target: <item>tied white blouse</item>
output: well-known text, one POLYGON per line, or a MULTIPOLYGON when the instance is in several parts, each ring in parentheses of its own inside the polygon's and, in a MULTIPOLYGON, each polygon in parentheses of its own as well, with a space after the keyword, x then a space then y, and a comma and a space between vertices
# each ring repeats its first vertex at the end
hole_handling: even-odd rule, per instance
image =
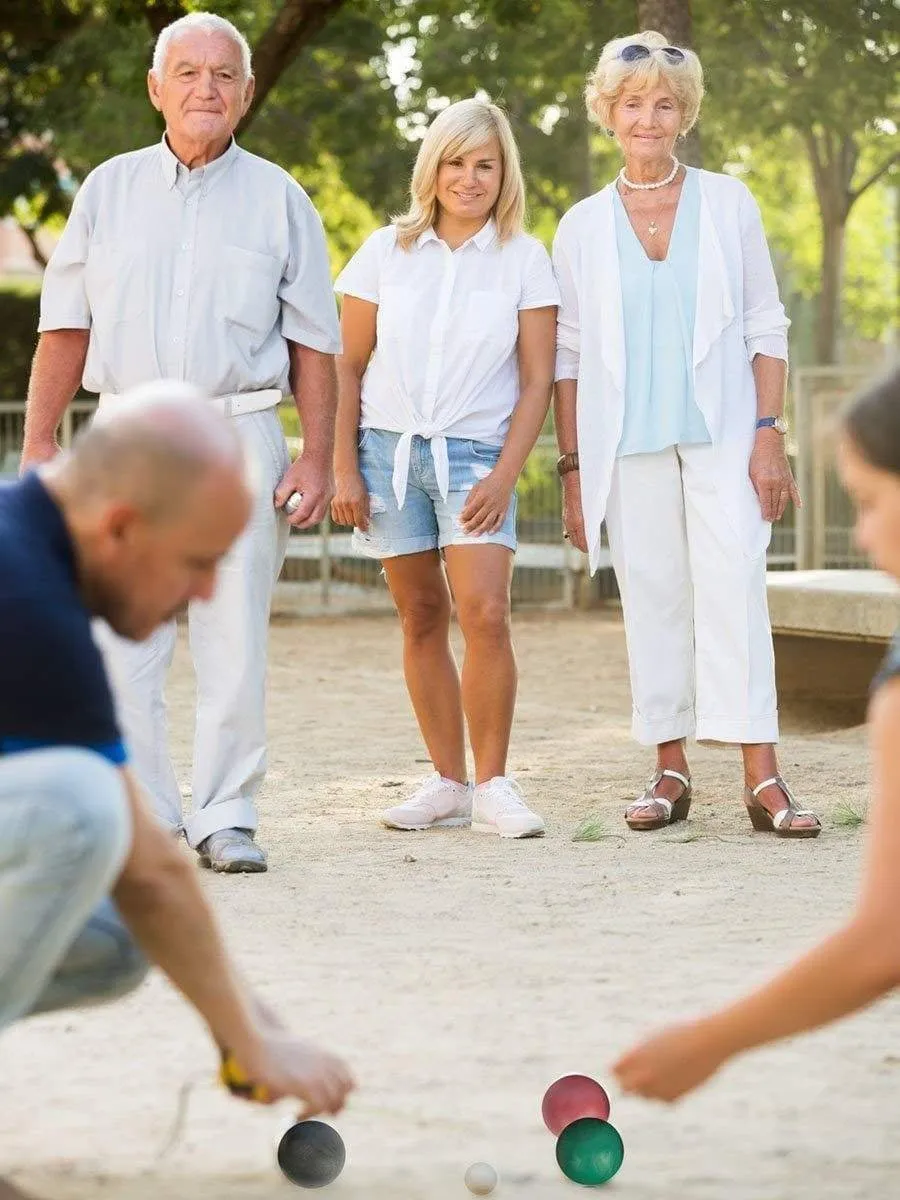
POLYGON ((412 439, 417 435, 429 439, 441 496, 446 496, 450 482, 446 438, 463 438, 502 445, 518 398, 518 311, 559 305, 559 295, 548 253, 537 239, 522 233, 501 244, 493 220, 453 252, 430 228, 406 251, 397 246, 395 226, 382 227, 370 236, 336 279, 335 291, 377 304, 376 345, 361 384, 361 427, 381 429, 401 434, 394 460, 393 487, 400 508, 405 501, 412 439))

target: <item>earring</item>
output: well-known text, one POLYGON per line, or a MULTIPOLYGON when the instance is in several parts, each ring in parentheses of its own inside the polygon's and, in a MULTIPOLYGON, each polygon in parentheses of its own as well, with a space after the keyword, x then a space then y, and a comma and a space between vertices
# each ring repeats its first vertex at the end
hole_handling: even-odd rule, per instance
POLYGON ((613 129, 609 128, 605 128, 605 132, 608 137, 613 138, 615 135, 613 129))

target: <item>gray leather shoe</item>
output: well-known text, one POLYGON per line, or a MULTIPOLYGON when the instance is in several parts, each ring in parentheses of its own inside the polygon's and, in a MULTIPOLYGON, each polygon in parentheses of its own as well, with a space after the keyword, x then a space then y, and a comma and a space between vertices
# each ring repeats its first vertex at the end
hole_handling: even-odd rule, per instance
POLYGON ((268 869, 266 852, 254 842, 253 835, 245 829, 226 829, 212 834, 197 846, 201 865, 218 872, 237 873, 247 873, 264 872, 268 869))

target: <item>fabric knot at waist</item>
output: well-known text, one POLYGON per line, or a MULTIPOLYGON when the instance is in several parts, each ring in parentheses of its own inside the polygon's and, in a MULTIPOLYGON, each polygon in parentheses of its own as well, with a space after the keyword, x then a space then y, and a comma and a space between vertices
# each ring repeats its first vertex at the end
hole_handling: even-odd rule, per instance
POLYGON ((449 465, 447 439, 443 432, 431 424, 424 423, 402 433, 395 451, 392 481, 393 489, 399 508, 404 506, 408 482, 412 443, 414 436, 419 436, 429 442, 438 487, 441 497, 446 500, 449 488, 449 465))

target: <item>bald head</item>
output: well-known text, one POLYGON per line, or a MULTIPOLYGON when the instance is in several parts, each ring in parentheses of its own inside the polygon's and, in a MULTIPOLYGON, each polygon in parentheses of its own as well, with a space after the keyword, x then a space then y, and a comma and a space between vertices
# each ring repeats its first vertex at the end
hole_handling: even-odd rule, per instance
POLYGON ((212 598, 219 564, 246 525, 255 503, 242 446, 233 423, 218 413, 203 394, 183 384, 160 382, 131 391, 100 412, 69 453, 42 469, 42 477, 61 509, 71 535, 83 593, 92 613, 104 617, 119 634, 139 640, 183 609, 191 600, 212 598))
POLYGON ((210 485, 210 475, 229 475, 235 486, 250 488, 242 447, 231 423, 208 404, 203 393, 185 384, 165 381, 134 389, 98 413, 91 425, 77 438, 71 454, 59 463, 58 478, 74 503, 98 500, 130 504, 149 519, 163 521, 184 512, 195 489, 210 485))

